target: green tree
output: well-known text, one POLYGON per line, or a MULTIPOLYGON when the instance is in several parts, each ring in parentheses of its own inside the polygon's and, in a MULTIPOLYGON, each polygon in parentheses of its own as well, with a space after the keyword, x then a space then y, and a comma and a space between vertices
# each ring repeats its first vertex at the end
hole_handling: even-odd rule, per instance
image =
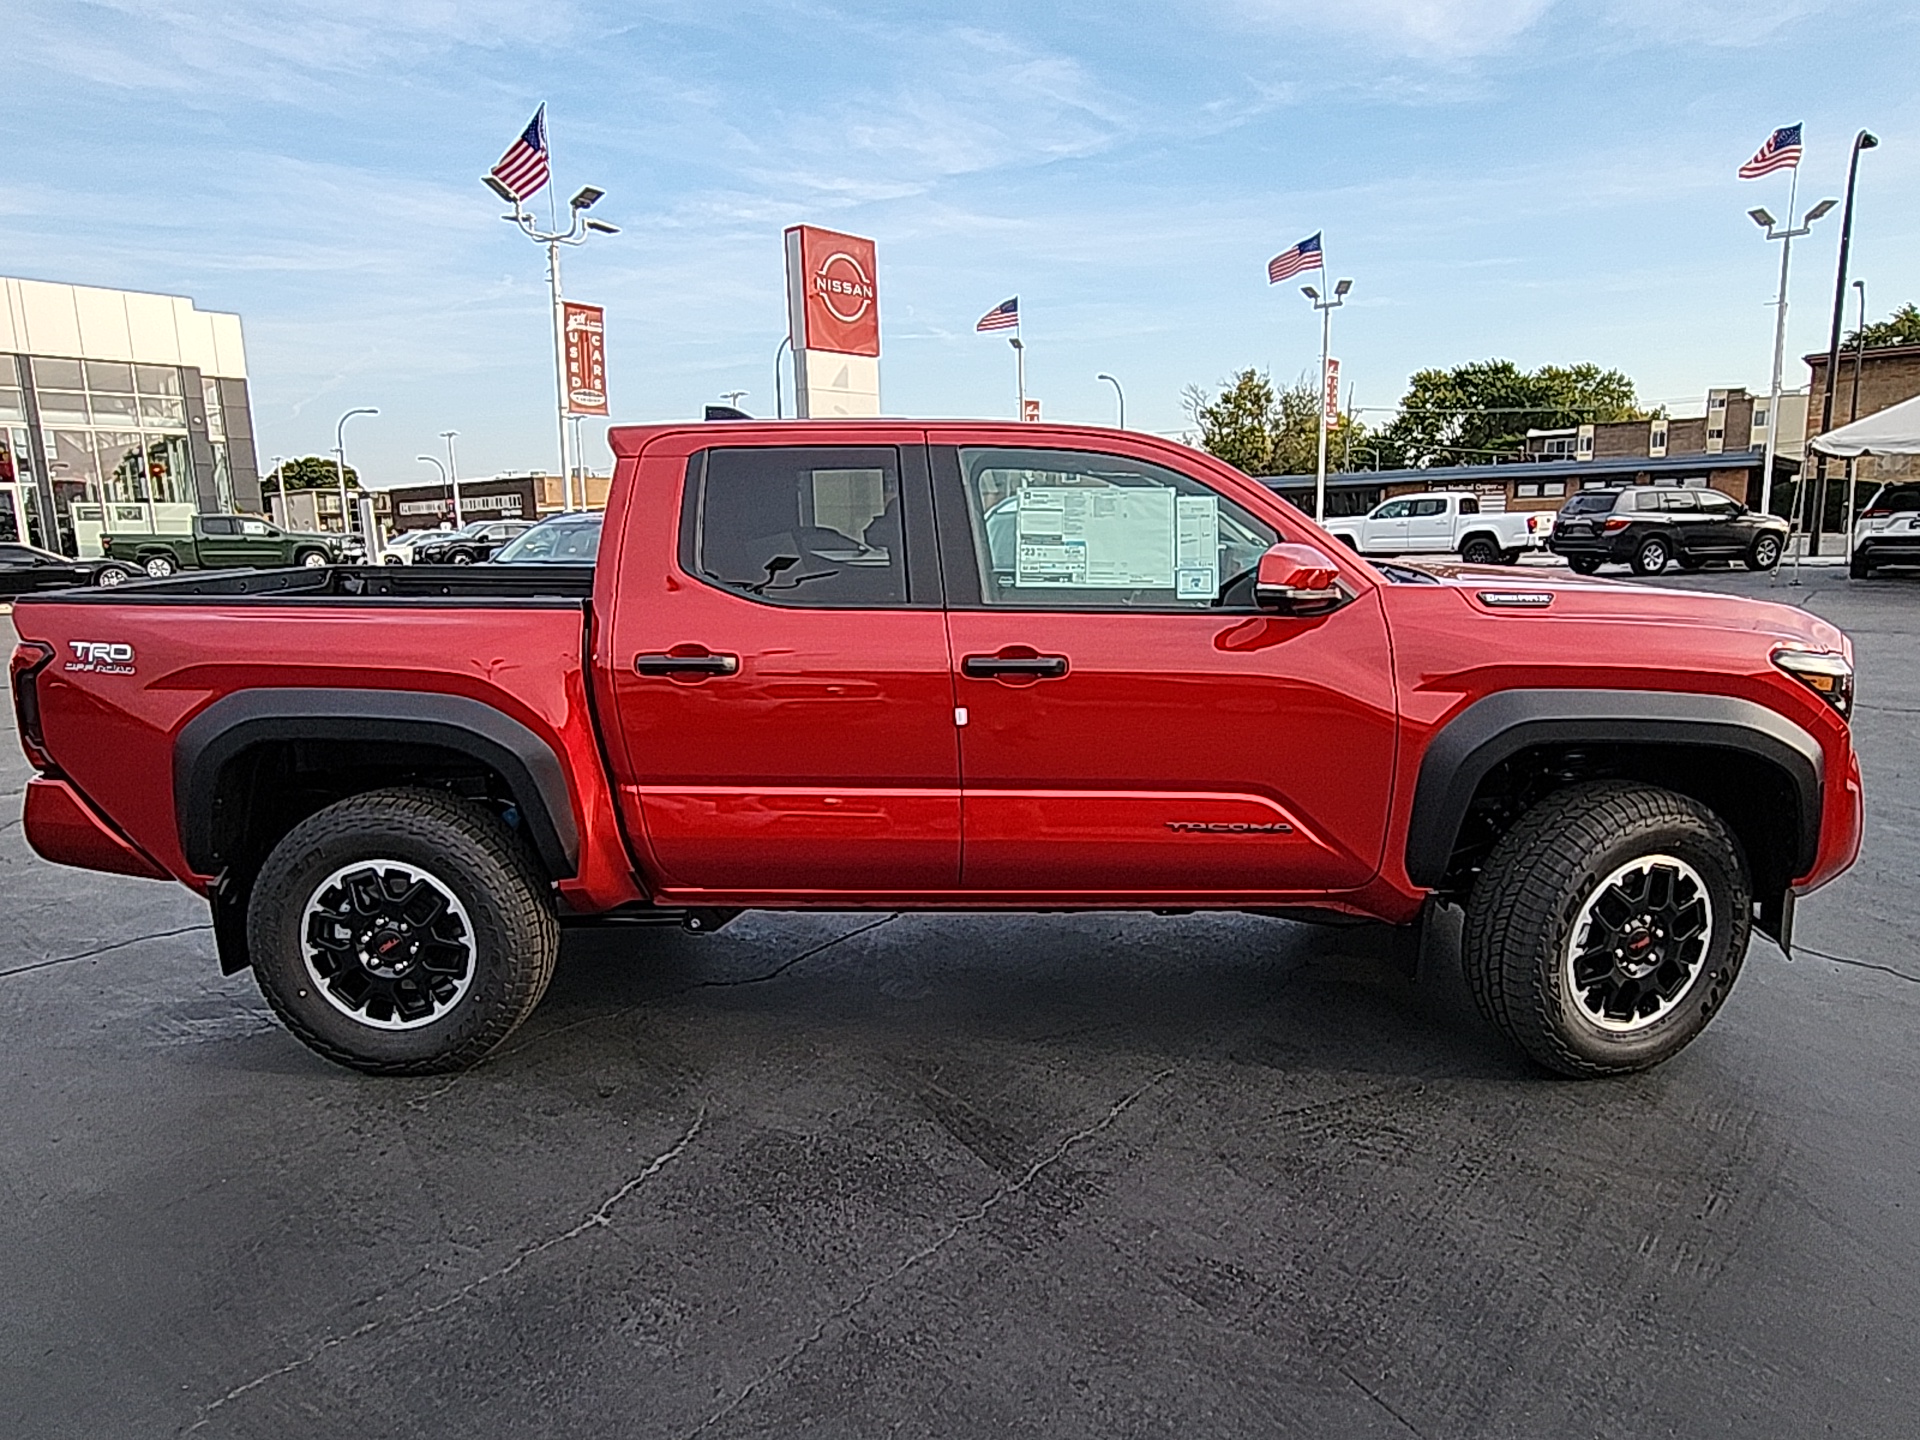
POLYGON ((1375 437, 1383 466, 1486 463, 1518 453, 1529 429, 1562 428, 1582 423, 1650 418, 1639 406, 1632 381, 1621 372, 1586 363, 1524 371, 1508 360, 1489 360, 1415 373, 1401 401, 1398 415, 1375 437))
MULTIPOLYGON (((262 480, 268 494, 280 494, 280 481, 284 478, 284 490, 289 491, 338 489, 339 472, 333 458, 307 456, 284 461, 262 480)), ((345 467, 346 484, 350 491, 361 489, 356 468, 350 464, 345 467)))
MULTIPOLYGON (((1253 475, 1313 474, 1317 464, 1318 387, 1310 376, 1303 376, 1292 386, 1276 391, 1267 376, 1249 367, 1230 378, 1214 396, 1197 386, 1189 386, 1182 396, 1188 412, 1200 429, 1200 445, 1210 453, 1253 475)), ((1350 460, 1366 458, 1355 453, 1368 432, 1348 415, 1329 428, 1328 464, 1330 472, 1348 469, 1350 460)))
POLYGON ((1860 344, 1864 335, 1865 348, 1873 348, 1920 343, 1920 307, 1910 301, 1896 309, 1888 319, 1871 323, 1847 335, 1842 348, 1851 348, 1860 344))

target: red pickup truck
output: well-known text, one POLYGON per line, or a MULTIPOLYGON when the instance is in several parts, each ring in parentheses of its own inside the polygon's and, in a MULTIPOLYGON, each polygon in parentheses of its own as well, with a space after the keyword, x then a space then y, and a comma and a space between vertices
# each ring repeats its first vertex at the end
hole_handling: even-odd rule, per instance
POLYGON ((651 920, 710 930, 742 909, 1226 909, 1420 926, 1440 903, 1464 906, 1464 968, 1485 1013, 1537 1062, 1573 1076, 1643 1069, 1686 1045, 1727 997, 1755 925, 1787 944, 1794 899, 1848 867, 1861 841, 1863 788, 1850 737, 1851 645, 1833 626, 1784 606, 1528 571, 1369 563, 1247 476, 1177 443, 1091 428, 973 422, 728 422, 614 429, 617 468, 596 566, 325 568, 185 578, 22 599, 11 671, 21 737, 32 764, 24 830, 48 860, 183 883, 208 897, 224 970, 249 968, 286 1025, 322 1055, 372 1073, 419 1073, 474 1064, 528 1016, 549 981, 562 924, 651 920))

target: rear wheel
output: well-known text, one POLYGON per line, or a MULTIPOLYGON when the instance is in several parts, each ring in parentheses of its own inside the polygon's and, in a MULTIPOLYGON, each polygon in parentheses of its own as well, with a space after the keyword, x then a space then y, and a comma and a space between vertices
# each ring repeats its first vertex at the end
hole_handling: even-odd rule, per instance
POLYGON ((101 566, 95 576, 95 584, 102 587, 117 586, 132 578, 135 572, 120 564, 109 564, 101 566))
POLYGON ((1865 579, 1871 577, 1874 568, 1865 550, 1855 550, 1851 556, 1849 564, 1849 576, 1854 579, 1865 579))
POLYGON ((1719 818, 1696 801, 1656 787, 1605 781, 1556 792, 1525 813, 1493 849, 1468 901, 1462 955, 1468 982, 1484 1015, 1534 1060, 1564 1075, 1586 1078, 1635 1071, 1660 1063, 1691 1042, 1723 1004, 1743 961, 1750 933, 1751 883, 1739 843, 1719 818))
POLYGON ((1598 570, 1602 562, 1598 557, 1587 555, 1568 556, 1568 563, 1573 572, 1580 575, 1594 575, 1598 570))
POLYGON ((1744 558, 1747 568, 1753 571, 1770 571, 1778 566, 1782 553, 1780 537, 1771 533, 1764 533, 1756 537, 1744 558))
POLYGON ((1484 565, 1492 565, 1500 562, 1502 555, 1501 549, 1491 537, 1480 535, 1469 537, 1462 545, 1460 551, 1462 561, 1469 564, 1484 565))
POLYGON ((471 552, 459 550, 452 553, 448 558, 448 563, 456 565, 470 565, 474 563, 474 557, 471 552))
POLYGON ((297 1037, 328 1060, 373 1074, 424 1074, 469 1068, 501 1043, 532 1011, 549 983, 558 947, 558 926, 546 885, 524 848, 500 820, 478 806, 435 791, 392 788, 349 797, 302 821, 274 848, 255 883, 248 910, 248 943, 258 984, 271 1006, 297 1037))
POLYGON ((146 575, 152 578, 166 578, 177 572, 177 563, 171 555, 158 554, 148 557, 143 563, 143 568, 146 575))
POLYGON ((1636 552, 1631 563, 1634 573, 1645 576, 1661 574, 1667 567, 1672 554, 1667 541, 1662 536, 1651 536, 1644 541, 1636 552))

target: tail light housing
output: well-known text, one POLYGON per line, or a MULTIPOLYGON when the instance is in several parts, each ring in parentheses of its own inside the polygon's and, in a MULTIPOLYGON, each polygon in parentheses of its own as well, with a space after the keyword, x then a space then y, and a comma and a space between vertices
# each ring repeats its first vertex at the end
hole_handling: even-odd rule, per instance
POLYGON ((1611 516, 1603 524, 1603 533, 1617 533, 1627 528, 1631 521, 1628 517, 1620 516, 1611 516))
POLYGON ((55 766, 45 747, 37 683, 38 674, 54 659, 54 651, 42 642, 22 641, 15 646, 10 663, 10 679, 19 735, 23 750, 30 764, 41 773, 53 773, 55 766))
POLYGON ((1890 518, 1892 512, 1884 509, 1868 509, 1861 513, 1860 519, 1879 519, 1890 518))
POLYGON ((1538 515, 1529 515, 1527 521, 1527 527, 1529 534, 1537 533, 1540 521, 1538 515))

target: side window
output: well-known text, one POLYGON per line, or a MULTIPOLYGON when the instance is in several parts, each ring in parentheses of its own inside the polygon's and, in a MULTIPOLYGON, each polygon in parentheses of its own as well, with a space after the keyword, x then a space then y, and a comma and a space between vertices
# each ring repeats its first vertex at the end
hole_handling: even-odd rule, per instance
POLYGON ((1701 510, 1724 517, 1734 511, 1735 503, 1731 498, 1719 492, 1708 490, 1698 492, 1695 497, 1696 503, 1701 510))
POLYGON ((203 534, 214 537, 232 536, 235 532, 235 523, 231 518, 214 516, 202 518, 203 534))
POLYGON ((1370 518, 1383 520, 1407 518, 1410 512, 1412 502, 1404 500, 1388 501, 1374 511, 1370 518))
POLYGON ((1459 512, 1464 515, 1476 515, 1480 512, 1477 498, 1472 496, 1464 496, 1460 498, 1459 512))
POLYGON ((1660 492, 1649 488, 1638 491, 1634 496, 1634 508, 1640 512, 1662 510, 1662 496, 1660 492))
POLYGON ((1412 501, 1411 515, 1417 517, 1428 517, 1440 515, 1445 512, 1447 503, 1444 497, 1427 497, 1412 501))
POLYGON ((1669 512, 1692 513, 1696 511, 1697 507, 1694 495, 1690 492, 1679 490, 1670 490, 1662 493, 1662 509, 1669 512))
POLYGON ((683 527, 683 563, 690 572, 721 588, 771 603, 824 608, 872 608, 907 604, 908 595, 898 452, 892 448, 712 448, 699 458, 685 497, 691 524, 683 527))
POLYGON ((31 562, 32 557, 31 552, 20 546, 4 544, 0 544, 0 565, 23 565, 31 562))
POLYGON ((1249 575, 1278 536, 1273 527, 1193 478, 1149 462, 1094 452, 981 448, 960 451, 962 477, 979 565, 982 598, 987 605, 1090 609, 1207 609, 1229 600, 1228 587, 1249 575))
POLYGON ((261 521, 253 520, 243 520, 239 522, 241 534, 251 537, 266 538, 271 537, 276 534, 272 527, 261 521))

